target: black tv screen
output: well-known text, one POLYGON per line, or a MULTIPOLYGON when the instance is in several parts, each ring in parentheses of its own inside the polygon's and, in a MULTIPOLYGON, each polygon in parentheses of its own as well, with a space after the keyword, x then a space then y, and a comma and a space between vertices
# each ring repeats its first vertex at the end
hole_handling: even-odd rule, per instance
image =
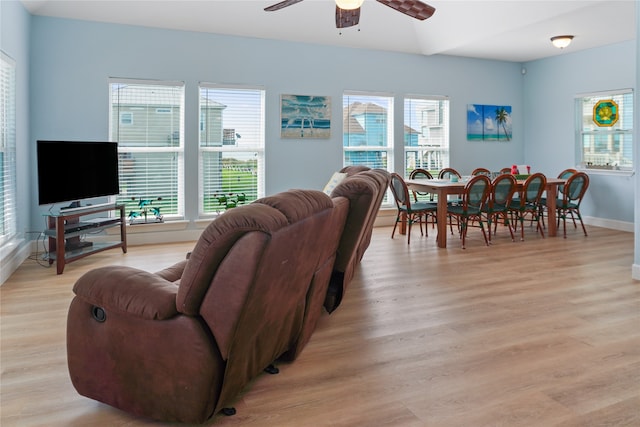
POLYGON ((67 202, 73 202, 96 197, 110 196, 119 194, 118 160, 117 143, 113 142, 73 141, 49 141, 37 140, 37 161, 39 200, 39 205, 67 202))

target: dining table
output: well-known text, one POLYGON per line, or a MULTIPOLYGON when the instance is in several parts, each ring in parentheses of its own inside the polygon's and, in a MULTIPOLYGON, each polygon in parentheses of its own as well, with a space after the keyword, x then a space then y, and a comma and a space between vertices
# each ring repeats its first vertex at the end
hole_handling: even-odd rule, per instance
MULTIPOLYGON (((447 179, 408 179, 406 182, 409 190, 437 195, 437 210, 436 214, 437 234, 437 246, 441 248, 446 248, 447 244, 447 204, 449 195, 458 195, 464 193, 464 189, 466 184, 466 180, 460 180, 455 182, 447 179)), ((548 215, 548 222, 547 235, 553 237, 557 236, 556 200, 557 200, 559 186, 567 182, 565 179, 553 178, 547 178, 546 187, 545 186, 548 215)), ((517 180, 516 192, 522 190, 525 180, 517 180)))

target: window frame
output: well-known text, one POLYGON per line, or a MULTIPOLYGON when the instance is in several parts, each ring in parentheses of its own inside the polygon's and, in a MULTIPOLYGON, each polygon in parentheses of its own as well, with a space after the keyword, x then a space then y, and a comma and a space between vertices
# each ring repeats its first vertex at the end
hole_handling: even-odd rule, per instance
MULTIPOLYGON (((638 125, 634 121, 635 111, 634 90, 630 88, 576 94, 575 99, 575 148, 576 164, 578 169, 597 174, 634 174, 636 167, 635 161, 634 132, 634 126, 638 125), (604 165, 594 164, 585 158, 584 145, 584 140, 587 135, 612 138, 611 144, 617 143, 613 139, 618 139, 617 144, 619 145, 621 136, 623 144, 628 144, 631 154, 630 158, 631 166, 610 165, 613 160, 607 158, 604 165), (617 126, 601 126, 591 130, 586 130, 584 125, 587 118, 593 119, 593 112, 591 115, 585 114, 584 103, 586 98, 594 98, 599 101, 621 96, 630 95, 632 100, 619 112, 620 118, 617 120, 630 120, 632 124, 626 123, 621 123, 617 126), (631 114, 625 115, 625 110, 631 106, 631 114)), ((609 151, 599 154, 604 157, 609 157, 623 156, 624 147, 614 151, 609 151)), ((595 140, 591 144, 595 146, 599 142, 595 140)), ((593 153, 593 158, 597 157, 598 153, 593 153)), ((617 102, 619 108, 621 103, 617 102)))
POLYGON ((17 100, 16 95, 16 81, 17 77, 15 60, 0 49, 0 63, 2 70, 0 77, 1 92, 0 101, 0 150, 1 155, 0 173, 2 177, 0 190, 3 196, 0 214, 0 248, 12 242, 18 237, 17 222, 17 177, 16 170, 17 166, 16 149, 17 128, 16 115, 17 100))
POLYGON ((419 168, 427 169, 433 173, 450 166, 450 100, 447 96, 435 95, 428 95, 408 94, 403 97, 403 127, 418 131, 418 145, 414 146, 410 145, 412 132, 405 133, 403 130, 403 170, 405 178, 407 178, 412 169, 419 168), (431 101, 441 103, 446 103, 446 108, 438 104, 438 116, 442 115, 439 119, 438 123, 432 124, 429 116, 423 120, 417 119, 415 126, 421 129, 416 129, 411 121, 412 111, 407 111, 408 107, 407 103, 413 101, 431 101), (417 163, 412 166, 409 163, 409 152, 431 151, 441 153, 439 165, 434 168, 429 167, 423 163, 417 163), (425 128, 430 130, 434 128, 442 128, 442 136, 443 144, 436 146, 437 145, 420 144, 421 134, 423 140, 430 140, 431 136, 425 136, 425 128), (425 147, 421 150, 418 148, 425 147))
MULTIPOLYGON (((394 172, 394 152, 395 148, 394 125, 394 117, 395 99, 393 93, 379 92, 372 92, 345 90, 342 95, 343 127, 342 137, 343 141, 342 146, 342 157, 343 167, 354 165, 363 165, 374 168, 381 168, 390 172, 394 172), (348 128, 350 121, 350 113, 344 110, 349 107, 352 103, 346 104, 346 100, 350 97, 357 99, 386 99, 388 102, 388 108, 386 108, 386 121, 382 124, 386 125, 386 145, 348 145, 347 143, 351 138, 347 136, 352 134, 348 128), (352 153, 355 152, 384 152, 387 158, 380 160, 387 165, 379 165, 369 164, 368 162, 360 163, 347 162, 347 153, 352 153)), ((380 124, 380 118, 375 117, 375 123, 380 124)), ((383 106, 376 104, 383 108, 383 106)))
MULTIPOLYGON (((121 195, 109 198, 119 203, 125 204, 127 212, 141 212, 140 205, 143 197, 151 199, 154 207, 159 207, 162 220, 184 220, 185 214, 185 81, 173 81, 146 79, 108 78, 109 104, 109 140, 118 142, 118 152, 120 165, 121 195), (131 127, 136 123, 132 113, 130 123, 122 124, 122 114, 129 112, 117 110, 117 116, 114 111, 113 96, 114 85, 133 85, 152 88, 157 86, 177 89, 179 102, 178 130, 171 133, 169 137, 171 142, 178 140, 176 144, 165 146, 128 146, 118 139, 120 126, 131 127), (171 190, 169 195, 131 194, 123 194, 124 189, 122 184, 123 172, 123 163, 137 154, 164 154, 167 153, 175 153, 175 180, 168 185, 175 188, 175 194, 171 190), (117 127, 117 136, 113 133, 117 127), (176 210, 170 208, 174 206, 176 210)), ((167 113, 156 113, 156 106, 146 107, 151 114, 168 115, 167 113)), ((145 107, 132 107, 132 109, 144 109, 145 107)))
MULTIPOLYGON (((200 82, 198 86, 198 188, 198 218, 205 218, 216 217, 234 203, 247 203, 265 196, 265 156, 266 134, 266 91, 264 87, 257 85, 240 85, 204 82, 200 82), (245 91, 249 94, 253 91, 259 98, 259 110, 253 112, 258 118, 256 123, 252 123, 253 132, 249 132, 255 143, 246 143, 246 139, 233 145, 225 143, 225 135, 229 129, 225 128, 224 117, 220 116, 220 145, 203 145, 202 137, 215 127, 207 125, 209 118, 203 110, 203 100, 206 96, 203 91, 228 91, 229 93, 245 91), (210 193, 205 187, 209 186, 204 175, 205 153, 221 153, 221 159, 226 154, 235 153, 249 155, 254 155, 255 163, 256 185, 248 192, 225 192, 223 180, 220 181, 221 190, 210 193), (235 200, 231 197, 228 204, 220 200, 208 202, 204 199, 210 197, 215 200, 215 195, 229 195, 230 193, 235 195, 235 200), (237 200, 237 194, 243 195, 244 200, 237 200)), ((244 100, 238 99, 239 104, 244 100)))

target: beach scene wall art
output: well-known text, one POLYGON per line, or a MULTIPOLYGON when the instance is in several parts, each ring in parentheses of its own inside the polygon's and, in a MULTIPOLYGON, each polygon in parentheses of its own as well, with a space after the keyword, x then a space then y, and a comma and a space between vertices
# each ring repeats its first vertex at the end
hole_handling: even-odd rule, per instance
POLYGON ((281 138, 322 138, 326 139, 330 138, 331 116, 331 98, 327 96, 301 95, 281 95, 281 138))
POLYGON ((467 113, 467 140, 474 141, 510 141, 512 137, 512 106, 504 106, 473 104, 468 104, 467 113))

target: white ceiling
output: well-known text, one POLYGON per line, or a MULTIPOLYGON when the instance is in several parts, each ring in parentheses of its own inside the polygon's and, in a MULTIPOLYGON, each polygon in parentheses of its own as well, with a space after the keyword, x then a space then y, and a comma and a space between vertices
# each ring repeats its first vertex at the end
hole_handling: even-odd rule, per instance
POLYGON ((418 21, 372 0, 366 0, 362 6, 359 26, 341 30, 335 29, 335 4, 333 0, 307 0, 274 12, 265 12, 263 8, 279 1, 275 0, 21 0, 31 14, 86 20, 271 39, 295 41, 318 44, 384 50, 426 55, 439 54, 523 62, 634 39, 636 35, 635 0, 435 0, 423 0, 436 8, 435 15, 424 21, 418 21), (575 36, 572 44, 563 51, 551 46, 550 37, 561 34, 570 34, 575 36))

